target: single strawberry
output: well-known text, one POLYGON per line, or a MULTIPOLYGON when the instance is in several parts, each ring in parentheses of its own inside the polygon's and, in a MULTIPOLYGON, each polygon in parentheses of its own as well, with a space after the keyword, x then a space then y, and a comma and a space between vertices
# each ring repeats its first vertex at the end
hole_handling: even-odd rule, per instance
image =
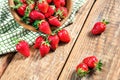
POLYGON ((48 42, 43 41, 39 48, 40 53, 41 57, 43 57, 48 54, 50 50, 50 46, 48 42))
POLYGON ((48 22, 44 20, 38 21, 40 20, 36 20, 33 25, 36 29, 40 29, 38 30, 46 34, 50 35, 51 33, 51 31, 50 26, 48 22))
POLYGON ((28 4, 22 4, 22 5, 17 8, 16 6, 17 9, 17 13, 21 16, 24 16, 27 5, 28 4))
POLYGON ((51 16, 48 20, 48 22, 52 25, 56 27, 60 27, 61 26, 61 22, 56 18, 58 17, 51 16))
POLYGON ((88 66, 84 63, 79 63, 81 64, 77 65, 76 70, 78 76, 82 77, 86 75, 88 72, 89 74, 89 71, 88 66))
POLYGON ((28 57, 30 56, 30 51, 29 46, 27 42, 23 40, 19 41, 16 45, 16 50, 22 54, 23 56, 28 57))
POLYGON ((59 31, 58 32, 58 36, 60 40, 61 41, 66 43, 70 42, 70 37, 68 31, 64 29, 63 29, 59 31))
POLYGON ((38 9, 43 13, 45 13, 43 14, 47 13, 49 6, 46 0, 39 0, 37 4, 38 9))
POLYGON ((102 64, 100 59, 100 61, 95 57, 97 56, 90 56, 88 57, 87 57, 83 59, 83 63, 85 63, 90 69, 94 69, 101 70, 102 64))
POLYGON ((41 36, 40 36, 36 38, 34 46, 35 48, 39 48, 42 43, 44 40, 45 39, 41 36))
POLYGON ((61 6, 65 6, 66 3, 65 0, 60 0, 61 4, 61 6))
POLYGON ((67 17, 68 13, 68 11, 66 7, 60 7, 56 9, 56 11, 55 15, 61 18, 63 18, 67 17))
POLYGON ((34 11, 31 11, 29 17, 34 20, 40 20, 45 18, 44 14, 43 14, 40 12, 36 10, 32 10, 34 11))
POLYGON ((55 6, 49 6, 47 13, 45 13, 45 17, 47 18, 53 15, 55 11, 55 6))
POLYGON ((52 1, 53 0, 48 0, 46 1, 50 4, 52 1))
POLYGON ((104 20, 102 22, 98 22, 96 23, 91 31, 92 34, 97 35, 98 35, 105 31, 107 23, 108 24, 110 23, 104 20))
POLYGON ((53 0, 54 5, 58 8, 61 7, 61 0, 53 0))
POLYGON ((56 48, 57 48, 59 43, 59 39, 58 35, 51 35, 48 37, 49 43, 50 41, 50 46, 52 50, 56 50, 56 48))

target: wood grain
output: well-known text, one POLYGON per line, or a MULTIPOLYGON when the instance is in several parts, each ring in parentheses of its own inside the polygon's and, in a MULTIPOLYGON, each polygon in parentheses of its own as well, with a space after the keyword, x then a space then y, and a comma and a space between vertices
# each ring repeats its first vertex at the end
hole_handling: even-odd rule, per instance
POLYGON ((81 33, 75 45, 67 62, 65 67, 62 72, 60 77, 59 80, 120 80, 120 47, 119 43, 120 39, 120 17, 119 19, 120 13, 120 0, 97 0, 91 11, 90 15, 87 20, 81 33), (103 64, 103 70, 100 72, 98 71, 91 74, 85 77, 81 78, 76 77, 75 69, 77 65, 81 62, 82 62, 83 58, 93 55, 96 55, 95 56, 102 60, 103 64), (102 20, 102 19, 106 19, 110 21, 110 23, 107 27, 106 31, 100 35, 96 36, 90 34, 90 32, 92 28, 95 23, 96 22, 102 20))
POLYGON ((15 54, 14 53, 10 53, 2 56, 0 56, 0 77, 1 77, 7 67, 11 61, 15 54))
POLYGON ((58 48, 55 52, 51 52, 50 54, 43 58, 41 58, 39 54, 39 50, 35 50, 33 47, 31 50, 31 56, 29 58, 25 58, 20 55, 21 54, 16 54, 12 61, 9 65, 5 72, 1 78, 1 80, 57 80, 58 77, 66 61, 73 46, 79 34, 85 20, 89 12, 91 7, 92 7, 94 1, 93 0, 89 0, 86 4, 86 5, 83 6, 78 13, 75 20, 74 24, 73 24, 70 26, 66 28, 69 32, 71 36, 71 40, 72 39, 70 43, 66 44, 60 44, 58 48))

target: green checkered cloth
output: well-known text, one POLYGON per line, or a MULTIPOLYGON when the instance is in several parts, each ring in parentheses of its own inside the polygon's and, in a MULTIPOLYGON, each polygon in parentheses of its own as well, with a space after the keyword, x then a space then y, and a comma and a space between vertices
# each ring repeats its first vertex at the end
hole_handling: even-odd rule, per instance
MULTIPOLYGON (((16 51, 15 46, 16 45, 12 43, 14 43, 12 39, 14 38, 21 39, 21 38, 26 41, 31 45, 33 45, 34 42, 36 38, 37 37, 42 33, 33 32, 25 29, 16 22, 11 14, 9 10, 8 1, 9 0, 0 0, 0 55, 5 54, 12 52, 15 52, 16 51)), ((67 26, 67 25, 72 23, 74 19, 74 17, 76 13, 79 9, 86 1, 87 0, 75 0, 75 1, 73 0, 73 6, 72 10, 71 15, 67 21, 61 26, 63 28, 67 26)))

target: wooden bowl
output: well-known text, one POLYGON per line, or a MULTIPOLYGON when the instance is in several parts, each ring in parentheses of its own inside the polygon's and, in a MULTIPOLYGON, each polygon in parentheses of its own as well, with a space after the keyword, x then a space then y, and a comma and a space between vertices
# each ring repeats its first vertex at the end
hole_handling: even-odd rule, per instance
MULTIPOLYGON (((31 30, 29 31, 40 32, 37 30, 31 25, 26 24, 22 21, 21 20, 20 16, 17 14, 15 10, 13 10, 10 8, 10 12, 11 12, 13 16, 16 21, 17 22, 23 27, 26 29, 31 30)), ((69 17, 72 10, 72 0, 66 0, 66 6, 68 10, 68 16, 61 21, 62 24, 66 23, 65 22, 69 17)), ((8 0, 8 3, 10 7, 16 5, 14 3, 14 0, 8 0)))

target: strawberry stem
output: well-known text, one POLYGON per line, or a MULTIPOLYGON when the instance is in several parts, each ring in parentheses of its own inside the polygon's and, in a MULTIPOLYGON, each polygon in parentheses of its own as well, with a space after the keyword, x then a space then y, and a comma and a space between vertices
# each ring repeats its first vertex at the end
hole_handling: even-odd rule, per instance
POLYGON ((59 31, 63 29, 63 27, 62 29, 61 27, 57 29, 52 32, 52 35, 54 35, 58 33, 59 31))
POLYGON ((97 64, 95 69, 99 71, 103 70, 102 69, 102 65, 103 65, 100 59, 99 62, 97 64))
POLYGON ((104 19, 103 18, 102 22, 107 25, 107 24, 111 23, 109 22, 104 19))
POLYGON ((78 69, 77 74, 78 76, 82 77, 86 75, 88 72, 89 74, 89 71, 87 72, 80 69, 78 69))
POLYGON ((20 3, 15 6, 11 6, 11 9, 17 9, 23 5, 24 4, 20 3))
POLYGON ((38 27, 40 23, 41 24, 44 20, 39 21, 41 20, 36 20, 33 24, 33 25, 35 28, 36 29, 40 28, 38 27))

